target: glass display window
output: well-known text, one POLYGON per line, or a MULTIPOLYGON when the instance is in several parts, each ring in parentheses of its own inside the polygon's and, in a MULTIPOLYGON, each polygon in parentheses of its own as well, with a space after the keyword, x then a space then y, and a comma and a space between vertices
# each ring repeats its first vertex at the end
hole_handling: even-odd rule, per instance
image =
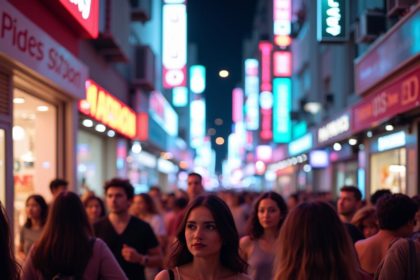
POLYGON ((388 189, 395 193, 406 193, 406 148, 397 149, 371 155, 371 173, 370 192, 373 193, 377 190, 382 189, 388 189))

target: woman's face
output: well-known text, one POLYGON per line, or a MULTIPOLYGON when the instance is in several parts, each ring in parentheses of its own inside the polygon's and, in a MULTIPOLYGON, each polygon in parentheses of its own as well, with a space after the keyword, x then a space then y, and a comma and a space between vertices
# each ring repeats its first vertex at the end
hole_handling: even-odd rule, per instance
POLYGON ((40 219, 41 215, 41 208, 39 204, 37 203, 35 199, 32 198, 28 200, 26 204, 26 214, 28 218, 37 220, 40 219))
POLYGON ((135 197, 134 195, 133 201, 131 206, 132 210, 132 212, 134 215, 138 215, 142 214, 147 213, 147 205, 143 197, 138 195, 136 195, 135 197))
POLYGON ((206 207, 201 206, 196 208, 191 211, 189 215, 186 223, 185 232, 185 237, 188 249, 194 257, 204 257, 215 256, 219 255, 222 245, 222 240, 218 230, 216 226, 216 223, 212 214, 206 207))
POLYGON ((92 221, 97 221, 101 214, 101 206, 99 202, 95 199, 91 199, 87 204, 85 209, 89 220, 92 221))
POLYGON ((278 207, 276 202, 270 198, 266 198, 261 200, 258 206, 258 219, 261 226, 265 229, 276 228, 280 221, 281 217, 281 215, 279 207, 278 207))

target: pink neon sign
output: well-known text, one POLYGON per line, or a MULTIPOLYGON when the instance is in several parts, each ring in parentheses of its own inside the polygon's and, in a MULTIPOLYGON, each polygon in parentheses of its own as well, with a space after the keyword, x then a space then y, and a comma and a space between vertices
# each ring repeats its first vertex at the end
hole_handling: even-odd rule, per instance
POLYGON ((241 88, 234 88, 232 93, 233 103, 232 114, 232 118, 233 122, 242 122, 243 120, 243 94, 244 96, 243 91, 241 88))
POLYGON ((288 77, 292 75, 292 57, 290 52, 286 51, 277 51, 273 53, 273 75, 277 77, 288 77))
POLYGON ((271 74, 271 54, 273 47, 271 43, 267 41, 261 41, 259 44, 259 49, 261 53, 261 85, 260 87, 261 91, 271 91, 272 89, 271 74))
POLYGON ((291 0, 274 0, 273 5, 274 33, 276 35, 290 35, 291 31, 291 0))
POLYGON ((73 0, 60 0, 61 5, 66 9, 84 30, 88 33, 91 38, 97 38, 99 30, 99 0, 84 1, 80 0, 77 1, 73 0))

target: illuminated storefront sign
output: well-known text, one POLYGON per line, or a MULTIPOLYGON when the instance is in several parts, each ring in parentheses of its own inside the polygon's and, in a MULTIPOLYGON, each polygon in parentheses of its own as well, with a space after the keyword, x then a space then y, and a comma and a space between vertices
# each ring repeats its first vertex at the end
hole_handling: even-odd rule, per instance
POLYGON ((318 12, 317 16, 318 20, 317 29, 317 37, 318 41, 324 42, 333 41, 346 41, 348 37, 347 26, 348 25, 347 4, 348 1, 344 0, 318 0, 318 12))
POLYGON ((335 138, 338 136, 350 131, 350 116, 347 112, 345 115, 343 115, 336 119, 330 122, 318 129, 317 135, 317 139, 318 143, 323 143, 327 141, 335 138))
POLYGON ((291 52, 285 51, 275 51, 273 54, 273 76, 278 77, 290 77, 292 74, 292 57, 291 52))
POLYGON ((303 136, 291 142, 290 143, 288 147, 289 155, 293 156, 304 153, 305 152, 311 149, 313 144, 313 138, 311 133, 308 133, 303 136))
POLYGON ((271 146, 267 145, 260 145, 256 147, 256 154, 257 160, 260 160, 266 162, 270 162, 272 158, 272 150, 271 146))
POLYGON ((273 136, 273 115, 272 111, 273 107, 273 94, 268 91, 264 91, 260 93, 261 120, 261 124, 260 137, 263 140, 268 141, 272 140, 273 136))
POLYGON ((78 99, 84 99, 86 95, 85 90, 85 82, 88 76, 88 68, 74 56, 41 29, 23 15, 6 1, 0 0, 0 53, 4 53, 9 57, 16 60, 40 74, 53 82, 59 87, 78 99))
POLYGON ((88 33, 91 38, 98 38, 99 10, 99 0, 58 0, 61 4, 72 16, 84 30, 88 33))
POLYGON ((190 127, 191 147, 196 148, 200 146, 203 142, 205 136, 206 130, 206 119, 205 117, 206 113, 206 109, 205 102, 202 98, 197 100, 193 100, 190 105, 190 127))
POLYGON ((419 30, 420 14, 420 7, 418 4, 411 15, 406 15, 384 36, 377 40, 377 42, 355 61, 355 88, 356 94, 363 94, 372 87, 383 79, 386 79, 391 73, 399 68, 403 64, 407 63, 413 59, 418 59, 420 52, 420 34, 419 30))
POLYGON ((291 140, 291 118, 290 114, 291 108, 291 82, 290 78, 275 78, 273 84, 274 103, 273 106, 273 138, 275 143, 289 143, 291 140))
POLYGON ((314 150, 309 153, 309 163, 312 168, 324 168, 328 167, 329 163, 329 157, 328 152, 327 152, 323 150, 314 150))
POLYGON ((274 28, 274 34, 277 35, 290 35, 291 33, 291 0, 274 0, 273 2, 274 6, 273 10, 274 28))
POLYGON ((186 85, 186 73, 187 51, 187 21, 186 6, 183 4, 165 4, 163 7, 163 43, 162 57, 163 69, 163 84, 164 88, 171 88, 186 85))
POLYGON ((190 88, 192 92, 196 94, 200 94, 204 92, 206 85, 206 76, 205 67, 201 65, 194 65, 190 67, 190 88))
POLYGON ((174 87, 173 90, 172 102, 175 107, 185 107, 188 103, 188 91, 187 87, 174 87))
POLYGON ((270 91, 272 90, 271 77, 271 55, 273 47, 271 43, 267 41, 261 41, 259 44, 259 48, 261 55, 261 85, 260 87, 261 91, 270 91))
POLYGON ((233 122, 242 122, 243 120, 243 90, 240 88, 234 88, 232 94, 232 118, 233 122))
POLYGON ((380 152, 400 147, 404 146, 406 143, 406 136, 403 130, 399 132, 395 133, 384 136, 378 138, 377 143, 378 147, 377 147, 379 152, 380 152))
POLYGON ((259 86, 258 69, 259 65, 258 60, 254 59, 246 59, 245 62, 245 96, 247 96, 245 103, 245 110, 244 108, 245 115, 245 119, 246 129, 251 130, 257 130, 259 127, 259 106, 258 104, 259 86))
POLYGON ((89 79, 86 83, 86 99, 79 102, 79 111, 105 125, 123 135, 131 139, 135 138, 136 134, 136 115, 134 111, 109 93, 93 81, 89 79))
POLYGON ((420 103, 420 66, 417 66, 416 68, 402 75, 366 97, 360 103, 355 105, 352 109, 352 132, 358 132, 367 128, 376 126, 398 114, 411 110, 418 107, 420 103))
POLYGON ((149 111, 150 115, 165 131, 169 135, 174 136, 178 136, 178 116, 172 107, 163 95, 159 91, 155 91, 151 93, 149 101, 149 111))

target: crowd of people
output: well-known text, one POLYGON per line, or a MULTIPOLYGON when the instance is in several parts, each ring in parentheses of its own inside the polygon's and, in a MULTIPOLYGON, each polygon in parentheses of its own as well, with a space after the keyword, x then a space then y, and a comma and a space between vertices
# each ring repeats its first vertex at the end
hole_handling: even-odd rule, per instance
POLYGON ((41 195, 33 194, 26 199, 26 220, 20 229, 18 247, 14 248, 6 213, 2 205, 0 213, 0 279, 148 279, 164 280, 207 279, 303 280, 310 279, 404 279, 420 279, 420 196, 411 198, 403 194, 393 194, 387 190, 379 190, 371 196, 369 201, 363 201, 361 191, 355 186, 342 186, 337 202, 333 201, 330 194, 320 194, 296 193, 284 200, 280 194, 271 191, 262 193, 223 191, 216 193, 205 193, 200 174, 189 173, 187 192, 180 190, 171 194, 162 193, 159 187, 151 187, 148 193, 135 194, 133 186, 126 179, 114 178, 104 183, 104 200, 90 192, 80 196, 68 190, 68 182, 61 179, 53 180, 49 186, 54 200, 48 204, 41 195))

